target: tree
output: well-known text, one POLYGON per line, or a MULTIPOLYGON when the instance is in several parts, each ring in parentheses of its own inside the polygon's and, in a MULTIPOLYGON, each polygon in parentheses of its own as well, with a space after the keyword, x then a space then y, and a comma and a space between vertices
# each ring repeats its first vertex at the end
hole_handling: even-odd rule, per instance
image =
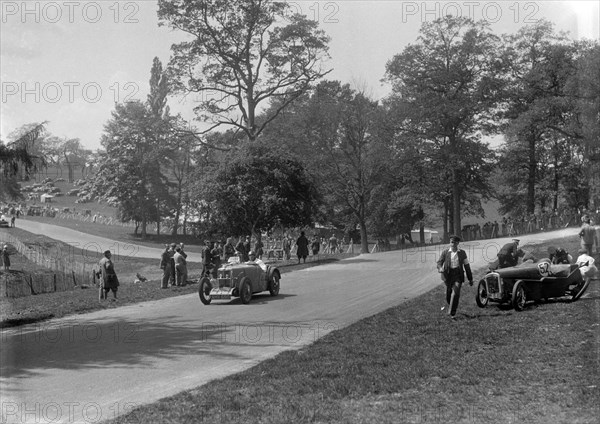
POLYGON ((111 118, 107 123, 100 142, 105 149, 98 171, 97 178, 93 180, 93 193, 103 199, 110 199, 117 204, 123 221, 132 220, 141 225, 141 235, 145 238, 147 223, 156 221, 158 215, 157 205, 168 196, 167 181, 160 171, 159 161, 165 154, 166 145, 163 141, 169 132, 167 126, 156 126, 156 119, 145 104, 137 101, 116 105, 111 118))
POLYGON ((449 216, 452 230, 458 235, 461 231, 461 209, 465 197, 474 187, 468 183, 474 174, 479 174, 483 189, 487 191, 484 174, 477 170, 489 159, 489 148, 480 141, 481 134, 496 130, 493 117, 494 109, 500 100, 501 83, 499 77, 504 65, 496 58, 500 39, 491 33, 487 24, 483 22, 476 23, 467 18, 447 16, 441 19, 423 24, 416 44, 409 45, 399 54, 393 57, 386 65, 386 80, 392 84, 392 93, 388 101, 397 103, 403 114, 397 118, 402 124, 404 133, 427 142, 432 151, 426 152, 426 157, 441 156, 445 159, 439 162, 437 171, 447 176, 447 186, 451 191, 449 216))
POLYGON ((11 142, 5 143, 0 140, 0 194, 2 198, 11 199, 17 199, 20 195, 20 189, 17 183, 17 176, 26 177, 45 166, 46 162, 45 157, 34 153, 34 149, 40 138, 44 134, 46 122, 24 125, 16 134, 11 142))
POLYGON ((207 173, 203 182, 205 202, 210 205, 211 214, 204 218, 210 222, 212 228, 227 234, 253 234, 260 238, 261 233, 270 230, 278 225, 289 227, 307 226, 312 224, 317 197, 316 191, 305 169, 297 161, 275 155, 271 151, 258 147, 254 147, 231 154, 211 172, 207 173))
POLYGON ((309 88, 312 83, 329 72, 321 69, 321 62, 327 55, 329 38, 317 27, 317 23, 300 14, 289 14, 290 6, 284 2, 276 2, 265 0, 240 0, 232 2, 224 0, 160 0, 158 13, 160 24, 183 31, 191 36, 191 40, 172 45, 173 56, 169 65, 174 86, 179 92, 200 94, 195 111, 201 119, 213 123, 209 130, 221 125, 228 125, 244 132, 248 140, 254 141, 275 117, 292 102, 309 88), (276 98, 278 106, 259 123, 256 118, 260 107, 276 98))
POLYGON ((509 67, 506 77, 505 89, 508 95, 504 113, 507 123, 505 129, 510 143, 521 143, 526 149, 514 148, 524 155, 518 160, 527 171, 525 178, 520 182, 516 182, 519 186, 526 184, 526 196, 522 200, 526 206, 526 213, 534 213, 536 204, 536 189, 540 168, 539 160, 544 156, 541 151, 546 144, 546 140, 550 135, 550 126, 556 125, 561 119, 561 115, 569 109, 568 103, 563 95, 566 81, 572 69, 573 49, 568 45, 566 35, 555 34, 552 22, 541 20, 535 24, 521 28, 516 34, 505 36, 505 45, 504 54, 506 63, 509 67))
POLYGON ((48 136, 42 142, 44 149, 48 155, 59 168, 64 164, 67 168, 68 175, 67 176, 70 183, 74 182, 74 173, 76 168, 86 164, 91 154, 90 150, 84 148, 78 138, 74 138, 70 139, 65 137, 62 138, 54 136, 48 136))
POLYGON ((370 218, 378 206, 374 196, 381 194, 377 189, 385 183, 384 179, 390 164, 387 147, 378 134, 381 122, 381 111, 376 101, 369 99, 366 95, 336 81, 322 81, 310 94, 301 98, 277 119, 264 135, 262 142, 268 143, 271 150, 281 150, 302 161, 318 184, 323 201, 322 208, 328 224, 345 228, 349 233, 359 228, 363 252, 368 252, 368 232, 378 232, 381 227, 378 221, 370 218))

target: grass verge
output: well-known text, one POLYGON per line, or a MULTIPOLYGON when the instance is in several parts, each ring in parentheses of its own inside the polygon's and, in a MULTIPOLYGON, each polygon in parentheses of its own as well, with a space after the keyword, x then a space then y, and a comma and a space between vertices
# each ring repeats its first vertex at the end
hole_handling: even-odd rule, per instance
MULTIPOLYGON (((460 423, 562 423, 569 424, 596 423, 600 412, 600 288, 596 279, 590 286, 586 295, 576 302, 560 299, 529 306, 521 312, 495 306, 479 309, 474 303, 475 287, 465 286, 456 321, 452 321, 439 309, 444 303, 444 291, 442 286, 415 299, 330 334, 303 349, 285 352, 246 371, 141 407, 110 422, 115 423, 203 422, 216 423, 416 423, 437 422, 460 423)), ((576 252, 577 239, 560 243, 570 251, 576 252)), ((538 258, 551 242, 535 247, 538 258)))

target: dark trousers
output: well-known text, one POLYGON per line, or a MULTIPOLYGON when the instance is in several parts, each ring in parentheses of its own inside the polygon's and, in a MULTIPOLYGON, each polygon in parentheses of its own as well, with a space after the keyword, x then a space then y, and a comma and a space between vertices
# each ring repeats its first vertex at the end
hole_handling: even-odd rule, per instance
POLYGON ((460 293, 462 284, 461 277, 461 273, 460 269, 451 269, 449 274, 445 281, 446 289, 446 301, 448 305, 448 315, 454 316, 458 307, 460 297, 460 293))

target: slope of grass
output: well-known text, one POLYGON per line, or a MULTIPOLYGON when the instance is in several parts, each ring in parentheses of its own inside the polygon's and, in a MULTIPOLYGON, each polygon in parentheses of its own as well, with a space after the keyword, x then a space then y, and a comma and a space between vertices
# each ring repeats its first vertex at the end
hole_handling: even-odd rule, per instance
MULTIPOLYGON (((563 423, 567 424, 596 423, 600 414, 600 290, 597 279, 577 303, 564 298, 529 306, 521 313, 505 307, 489 306, 483 310, 474 305, 475 287, 464 287, 457 321, 451 321, 440 309, 445 297, 442 286, 417 298, 328 335, 303 349, 285 352, 246 371, 141 407, 110 422, 120 423, 206 422, 211 423, 414 423, 437 422, 460 423, 563 423)), ((570 251, 576 251, 577 239, 573 238, 560 243, 570 251)), ((552 242, 535 247, 538 258, 552 242)))

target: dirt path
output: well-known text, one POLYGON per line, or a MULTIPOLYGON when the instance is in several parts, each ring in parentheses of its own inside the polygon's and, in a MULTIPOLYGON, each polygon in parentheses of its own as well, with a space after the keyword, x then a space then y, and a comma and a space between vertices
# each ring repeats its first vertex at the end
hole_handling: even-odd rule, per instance
MULTIPOLYGON (((61 319, 2 332, 1 379, 3 422, 95 422, 121 414, 133 408, 248 368, 285 350, 301 348, 330 332, 399 304, 442 284, 434 264, 444 245, 361 256, 336 263, 289 273, 284 276, 280 295, 274 298, 267 295, 256 295, 248 306, 236 300, 203 306, 196 295, 188 295, 61 319)), ((507 239, 497 239, 492 242, 463 243, 474 268, 484 267, 507 239)), ((574 230, 568 229, 540 235, 521 236, 522 244, 570 235, 574 230)), ((473 302, 475 289, 466 286, 461 302, 473 302)))

